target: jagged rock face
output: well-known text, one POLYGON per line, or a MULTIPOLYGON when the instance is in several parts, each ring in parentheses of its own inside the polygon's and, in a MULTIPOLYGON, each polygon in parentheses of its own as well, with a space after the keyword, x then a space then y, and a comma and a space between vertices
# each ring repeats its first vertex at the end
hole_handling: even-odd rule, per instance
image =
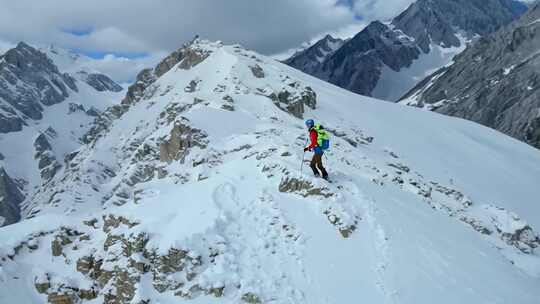
POLYGON ((472 36, 488 34, 509 23, 520 15, 526 10, 526 6, 513 0, 470 0, 422 0, 413 4, 391 22, 391 27, 378 21, 373 22, 351 39, 345 42, 337 49, 322 56, 316 51, 321 47, 315 47, 327 43, 328 38, 321 40, 313 47, 291 57, 285 63, 314 76, 359 94, 383 98, 388 95, 396 100, 414 85, 408 78, 424 78, 429 72, 448 64, 445 60, 438 62, 432 59, 419 63, 419 68, 424 72, 414 70, 412 76, 404 76, 407 80, 407 88, 390 88, 382 91, 397 90, 390 94, 376 90, 377 86, 380 82, 392 82, 397 76, 393 74, 409 68, 425 54, 432 52, 433 45, 443 48, 457 48, 451 52, 458 52, 461 42, 458 35, 472 36), (389 77, 382 74, 388 69, 389 77))
POLYGON ((327 35, 323 38, 307 49, 302 51, 298 52, 284 62, 289 65, 305 72, 311 74, 315 72, 318 65, 322 62, 335 51, 341 47, 345 42, 344 40, 327 35))
POLYGON ((41 133, 34 142, 34 146, 35 150, 34 158, 38 160, 38 168, 43 181, 45 182, 51 179, 57 172, 61 168, 61 164, 57 161, 46 133, 41 133))
POLYGON ((329 57, 324 62, 316 73, 319 77, 339 86, 363 95, 370 95, 377 84, 382 66, 386 65, 396 71, 404 67, 410 66, 414 59, 418 59, 419 51, 413 41, 395 31, 392 30, 387 26, 377 21, 372 23, 329 57))
POLYGON ((289 113, 298 118, 302 119, 305 111, 305 106, 315 110, 317 104, 316 93, 309 87, 302 88, 301 84, 297 82, 291 83, 276 95, 273 93, 270 97, 279 108, 289 113))
POLYGON ((118 92, 122 91, 122 87, 115 82, 107 76, 103 74, 95 73, 88 73, 84 71, 81 71, 77 73, 80 79, 84 81, 99 92, 108 91, 114 92, 118 92))
POLYGON ((16 48, 10 50, 0 57, 0 110, 0 132, 6 133, 20 130, 26 117, 37 120, 42 118, 43 105, 47 106, 59 103, 65 100, 69 95, 70 90, 77 91, 78 89, 73 78, 67 74, 61 74, 51 60, 46 55, 23 43, 19 43, 16 48), (23 116, 18 118, 16 111, 19 111, 23 116))
POLYGON ((180 49, 174 52, 163 60, 156 66, 155 71, 156 76, 160 77, 171 69, 179 63, 180 63, 179 68, 182 69, 189 69, 195 66, 207 58, 209 54, 203 51, 195 49, 189 47, 190 44, 186 44, 180 49))
POLYGON ((207 142, 205 139, 206 135, 200 130, 188 126, 189 120, 184 118, 175 122, 168 139, 164 140, 160 145, 160 160, 164 162, 170 162, 174 160, 183 160, 187 152, 193 147, 206 148, 207 142))
POLYGON ((469 34, 474 34, 485 35, 493 32, 497 30, 502 26, 512 22, 518 16, 524 13, 527 9, 526 5, 521 5, 515 1, 507 0, 439 0, 435 1, 431 0, 421 0, 414 3, 405 11, 393 20, 392 24, 409 36, 415 38, 419 46, 425 53, 429 52, 429 46, 431 42, 448 47, 453 46, 460 46, 460 42, 456 34, 455 27, 469 34))
POLYGON ((4 169, 5 168, 0 167, 0 226, 7 225, 17 222, 20 218, 20 208, 19 204, 24 200, 24 197, 16 184, 10 177, 4 169))
POLYGON ((483 38, 455 59, 455 63, 448 68, 441 70, 421 83, 403 98, 403 103, 427 108, 445 114, 468 119, 493 128, 526 142, 536 147, 540 147, 539 127, 540 107, 540 57, 538 53, 540 46, 540 22, 536 21, 540 18, 540 8, 537 4, 534 8, 513 25, 490 36, 483 38))

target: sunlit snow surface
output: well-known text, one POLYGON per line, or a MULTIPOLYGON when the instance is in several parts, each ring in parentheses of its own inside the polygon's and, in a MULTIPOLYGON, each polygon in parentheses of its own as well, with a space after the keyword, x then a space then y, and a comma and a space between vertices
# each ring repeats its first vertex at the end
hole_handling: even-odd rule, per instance
MULTIPOLYGON (((0 303, 42 303, 46 298, 34 289, 34 282, 46 273, 56 282, 67 282, 71 286, 85 288, 92 282, 74 269, 77 259, 88 254, 111 256, 102 247, 107 234, 100 227, 103 216, 121 216, 139 224, 131 228, 121 225, 110 233, 125 235, 149 235, 148 247, 163 255, 172 247, 204 257, 197 276, 185 286, 225 287, 223 297, 200 294, 191 301, 175 295, 173 291, 158 292, 152 287, 152 273, 141 274, 133 302, 147 298, 153 303, 239 303, 246 292, 257 294, 264 303, 538 303, 540 296, 540 260, 538 249, 526 254, 502 240, 501 235, 529 225, 535 231, 540 228, 540 153, 529 146, 480 125, 397 104, 388 103, 353 94, 250 51, 217 43, 198 42, 192 47, 212 51, 210 57, 189 70, 173 68, 154 84, 155 93, 134 105, 92 146, 84 147, 74 161, 78 165, 37 194, 31 205, 36 217, 0 229, 0 303), (332 130, 332 147, 324 160, 333 183, 313 178, 307 164, 300 170, 306 134, 303 121, 279 109, 262 92, 279 92, 295 81, 312 88, 317 93, 317 108, 303 114, 332 130), (160 115, 175 102, 177 107, 192 104, 174 119, 186 118, 191 126, 206 133, 207 147, 192 147, 184 160, 168 164, 155 160, 136 160, 136 152, 145 145, 157 147, 174 126, 160 115), (63 247, 66 257, 51 257, 51 233, 37 239, 40 246, 36 250, 22 249, 11 259, 15 247, 34 233, 57 230, 62 225, 88 234, 91 239, 63 247), (278 185, 287 178, 301 178, 329 196, 281 192, 278 185), (125 181, 143 164, 162 167, 168 174, 131 187, 125 181), (492 234, 482 234, 466 221, 479 221, 492 234), (264 78, 255 78, 249 67, 258 64, 264 71, 264 78), (233 98, 234 112, 223 109, 226 94, 233 98), (92 218, 98 219, 98 230, 81 223, 92 218), (210 245, 221 253, 213 260, 207 259, 210 245), (356 226, 347 238, 339 231, 347 225, 356 226), (185 90, 193 79, 199 81, 194 93, 185 90), (430 196, 421 193, 430 189, 430 196)), ((128 267, 123 258, 106 265, 128 267)), ((103 303, 103 294, 88 303, 103 303)))

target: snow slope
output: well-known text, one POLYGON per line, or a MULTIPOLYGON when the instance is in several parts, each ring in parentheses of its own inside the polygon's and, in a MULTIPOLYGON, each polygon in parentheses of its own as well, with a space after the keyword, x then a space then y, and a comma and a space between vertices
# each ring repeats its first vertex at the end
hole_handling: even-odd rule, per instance
POLYGON ((0 229, 0 303, 41 303, 47 299, 54 303, 78 303, 331 303, 537 303, 540 296, 540 240, 536 231, 540 225, 539 187, 540 157, 535 149, 481 125, 396 104, 384 103, 348 92, 243 48, 198 40, 166 58, 155 70, 142 72, 121 105, 103 114, 89 144, 81 148, 62 175, 56 177, 33 197, 24 221, 0 229), (313 178, 308 165, 301 166, 306 135, 302 117, 318 120, 331 132, 332 147, 324 160, 333 183, 313 178))

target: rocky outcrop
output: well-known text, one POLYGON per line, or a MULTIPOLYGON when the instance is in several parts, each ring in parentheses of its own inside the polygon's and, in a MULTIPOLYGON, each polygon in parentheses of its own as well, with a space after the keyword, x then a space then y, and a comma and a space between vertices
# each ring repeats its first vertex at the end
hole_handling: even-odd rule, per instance
POLYGON ((35 139, 34 144, 35 152, 34 157, 38 162, 38 169, 40 170, 40 174, 44 182, 49 181, 57 172, 61 168, 61 164, 57 160, 55 156, 46 134, 42 133, 35 139))
POLYGON ((147 68, 141 71, 136 77, 135 83, 130 86, 127 91, 126 95, 122 101, 122 105, 129 105, 133 104, 142 98, 144 91, 153 83, 157 80, 157 78, 152 69, 147 68))
POLYGON ((249 67, 253 75, 257 78, 264 78, 265 76, 264 70, 258 65, 256 64, 249 67))
POLYGON ((48 106, 62 102, 68 97, 71 91, 77 91, 78 89, 73 78, 67 74, 61 74, 58 69, 46 55, 22 42, 15 48, 8 51, 0 57, 0 132, 11 132, 20 130, 26 118, 37 120, 42 119, 43 106, 48 106))
POLYGON ((317 94, 309 87, 305 87, 296 81, 292 81, 286 86, 281 89, 277 94, 274 92, 268 93, 263 90, 259 90, 259 94, 266 96, 271 99, 277 107, 284 111, 285 111, 298 118, 303 118, 303 114, 305 113, 305 106, 315 110, 317 103, 317 94))
MULTIPOLYGON (((59 262, 64 261, 67 267, 72 267, 86 278, 88 283, 83 288, 76 282, 68 281, 54 273, 43 273, 34 277, 34 286, 37 292, 46 296, 49 303, 80 303, 85 300, 93 300, 99 297, 103 297, 103 302, 108 304, 129 303, 134 299, 140 286, 143 276, 149 277, 151 285, 156 292, 163 293, 169 292, 180 298, 191 299, 203 294, 212 296, 217 298, 223 296, 225 289, 224 283, 205 284, 203 279, 199 280, 199 276, 222 253, 214 248, 210 248, 202 253, 197 253, 189 249, 171 248, 165 252, 159 252, 149 244, 149 236, 143 233, 130 233, 129 229, 134 227, 138 224, 121 216, 107 215, 100 220, 95 219, 88 222, 90 227, 97 233, 101 234, 99 246, 95 248, 88 248, 91 254, 81 256, 75 261, 70 261, 69 252, 80 246, 94 245, 86 242, 91 238, 83 233, 63 227, 57 232, 53 232, 53 249, 52 256, 59 262)), ((258 298, 254 293, 253 297, 246 296, 246 300, 253 300, 258 298)), ((34 238, 49 237, 44 234, 34 238)), ((240 288, 231 284, 230 288, 240 288)))
POLYGON ((296 193, 301 195, 305 197, 314 196, 320 196, 326 198, 333 196, 334 194, 330 192, 328 188, 324 187, 317 187, 310 181, 294 177, 286 177, 281 180, 278 188, 280 192, 287 193, 296 193))
POLYGON ((160 147, 160 161, 165 162, 171 162, 177 160, 183 160, 191 148, 196 147, 203 149, 207 146, 206 134, 200 130, 189 126, 189 120, 182 118, 175 122, 168 138, 162 140, 160 147))
POLYGON ((20 220, 20 204, 24 199, 24 197, 17 185, 6 172, 3 167, 0 167, 0 226, 8 225, 16 222, 20 220))
POLYGON ((171 69, 179 63, 178 68, 187 70, 195 66, 201 62, 209 56, 208 52, 201 49, 190 47, 197 41, 195 40, 185 45, 180 49, 174 52, 168 56, 159 63, 154 70, 156 76, 160 77, 171 69))
POLYGON ((16 112, 10 105, 1 103, 0 99, 0 133, 6 133, 20 131, 24 125, 26 125, 25 121, 20 117, 18 116, 16 112))
POLYGON ((115 92, 119 92, 123 90, 123 88, 107 76, 103 74, 97 73, 89 73, 85 71, 81 71, 77 73, 78 78, 86 83, 95 89, 100 92, 107 91, 115 92))
POLYGON ((435 73, 412 90, 402 99, 402 103, 425 108, 452 116, 468 119, 493 128, 540 148, 540 53, 540 23, 536 20, 540 19, 540 5, 537 5, 518 21, 507 28, 480 40, 454 59, 455 63, 449 67, 435 73))

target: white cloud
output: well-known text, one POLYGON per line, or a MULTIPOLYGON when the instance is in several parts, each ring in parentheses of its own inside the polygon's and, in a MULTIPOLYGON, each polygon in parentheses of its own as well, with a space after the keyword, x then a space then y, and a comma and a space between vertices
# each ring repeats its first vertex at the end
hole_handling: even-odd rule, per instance
POLYGON ((0 55, 4 53, 8 50, 16 46, 14 44, 10 42, 4 41, 0 39, 0 55))
POLYGON ((176 49, 197 34, 204 38, 232 43, 239 43, 264 54, 275 54, 298 48, 304 42, 323 37, 327 33, 347 39, 360 31, 366 22, 378 18, 392 17, 413 0, 351 0, 352 6, 339 5, 337 0, 162 0, 158 1, 136 0, 39 0, 0 0, 0 51, 22 41, 35 45, 50 45, 90 52, 125 54, 136 53, 149 53, 149 58, 127 59, 114 56, 92 61, 94 67, 120 81, 132 78, 141 68, 154 64, 158 58, 176 49), (66 33, 70 29, 90 29, 90 34, 79 36, 66 33), (360 16, 365 19, 359 22, 354 16, 360 16))
POLYGON ((353 5, 353 9, 356 14, 361 17, 365 20, 369 21, 378 20, 385 21, 391 19, 396 16, 407 8, 411 4, 417 0, 355 0, 353 5))
POLYGON ((267 54, 278 52, 295 46, 301 41, 307 41, 319 33, 343 27, 354 22, 354 14, 349 8, 336 5, 337 0, 231 0, 227 1, 215 0, 154 1, 138 0, 105 0, 83 1, 61 0, 0 0, 0 38, 15 42, 22 40, 32 43, 53 44, 92 51, 97 49, 113 52, 151 52, 164 50, 171 51, 197 34, 213 40, 222 40, 228 43, 238 43, 267 54), (74 36, 61 31, 70 28, 90 28, 95 30, 89 36, 74 36))
POLYGON ((119 83, 128 83, 132 82, 136 74, 145 68, 155 66, 167 54, 158 52, 149 56, 141 58, 131 59, 110 54, 105 55, 103 59, 92 59, 85 64, 90 69, 98 71, 110 77, 119 83))

